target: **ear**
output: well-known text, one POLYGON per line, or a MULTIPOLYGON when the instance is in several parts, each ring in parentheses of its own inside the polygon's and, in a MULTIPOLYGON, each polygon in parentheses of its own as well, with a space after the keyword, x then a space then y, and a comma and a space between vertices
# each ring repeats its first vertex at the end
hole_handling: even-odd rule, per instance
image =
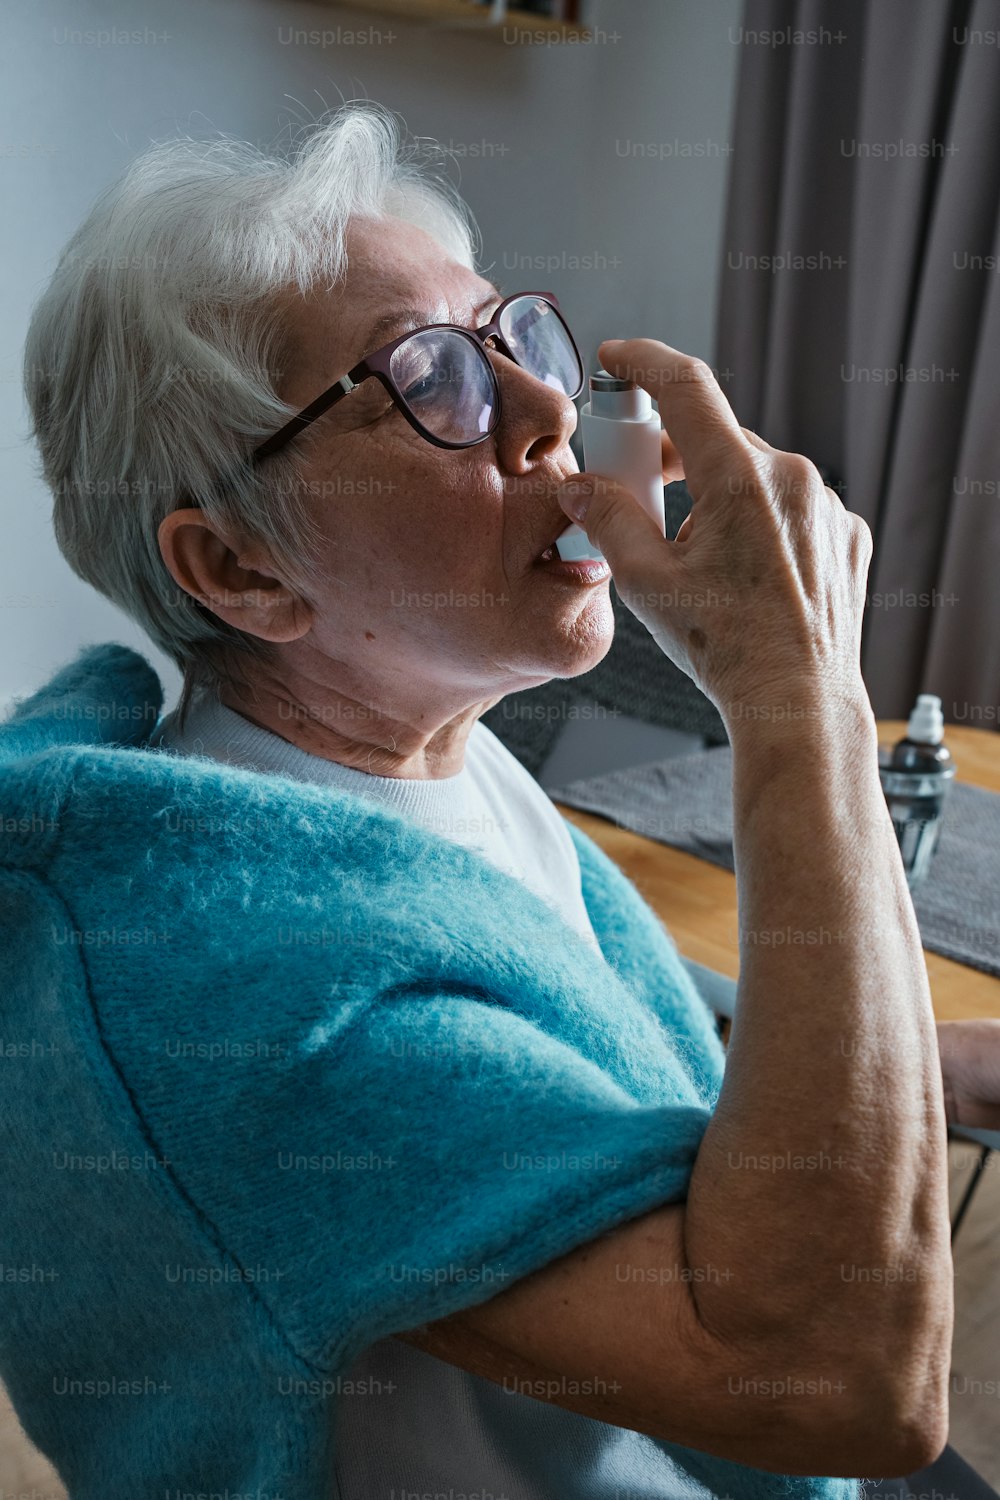
POLYGON ((202 509, 194 507, 176 510, 165 516, 156 534, 164 563, 178 587, 235 629, 274 642, 287 642, 303 637, 312 626, 312 610, 307 601, 276 577, 263 544, 251 543, 224 534, 209 520, 202 509))

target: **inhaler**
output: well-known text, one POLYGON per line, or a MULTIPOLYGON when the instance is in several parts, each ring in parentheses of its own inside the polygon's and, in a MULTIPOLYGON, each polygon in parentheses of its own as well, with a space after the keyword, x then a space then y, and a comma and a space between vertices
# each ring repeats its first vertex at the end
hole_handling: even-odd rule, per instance
MULTIPOLYGON (((647 392, 636 384, 599 369, 590 378, 590 401, 581 408, 580 421, 585 471, 616 480, 629 490, 665 535, 663 467, 660 418, 647 392)), ((601 552, 589 540, 583 528, 573 522, 554 543, 562 561, 604 560, 601 552)))

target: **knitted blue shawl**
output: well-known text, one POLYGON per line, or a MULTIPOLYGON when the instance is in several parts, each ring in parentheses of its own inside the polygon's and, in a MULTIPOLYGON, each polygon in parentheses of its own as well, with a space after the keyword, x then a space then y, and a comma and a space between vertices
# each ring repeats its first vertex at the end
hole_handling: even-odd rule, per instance
MULTIPOLYGON (((693 1161, 720 1087, 725 1057, 712 1020, 663 925, 616 866, 573 825, 585 903, 608 965, 530 889, 471 851, 344 791, 144 748, 161 710, 162 686, 142 655, 114 642, 85 649, 0 725, 0 1034, 5 1058, 0 1140, 6 1200, 0 1257, 19 1274, 1 1281, 0 1369, 27 1434, 52 1459, 75 1500, 211 1491, 324 1500, 333 1492, 331 1389, 372 1342, 474 1304, 624 1221, 684 1197, 693 1161)), ((777 1476, 666 1443, 675 1464, 720 1496, 855 1499, 857 1481, 777 1476)))

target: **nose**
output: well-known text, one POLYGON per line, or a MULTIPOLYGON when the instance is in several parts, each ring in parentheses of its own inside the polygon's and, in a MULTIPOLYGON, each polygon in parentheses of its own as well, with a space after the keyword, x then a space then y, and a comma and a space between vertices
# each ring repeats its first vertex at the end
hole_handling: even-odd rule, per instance
POLYGON ((490 353, 500 386, 501 396, 501 417, 495 436, 498 460, 507 473, 526 474, 536 464, 554 456, 566 447, 577 425, 577 412, 573 401, 565 393, 546 384, 497 350, 490 353))

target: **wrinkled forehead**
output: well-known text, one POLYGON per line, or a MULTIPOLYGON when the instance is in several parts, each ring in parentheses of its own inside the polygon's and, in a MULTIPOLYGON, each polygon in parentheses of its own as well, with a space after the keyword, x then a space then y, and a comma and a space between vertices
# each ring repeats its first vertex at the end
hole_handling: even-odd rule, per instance
POLYGON ((346 232, 347 269, 345 278, 332 289, 314 289, 304 296, 296 291, 285 296, 282 319, 296 364, 295 385, 302 379, 313 385, 320 377, 335 378, 399 333, 425 323, 452 321, 471 326, 476 312, 487 299, 498 300, 492 283, 454 259, 450 251, 426 231, 396 219, 366 220, 352 220, 346 232))

